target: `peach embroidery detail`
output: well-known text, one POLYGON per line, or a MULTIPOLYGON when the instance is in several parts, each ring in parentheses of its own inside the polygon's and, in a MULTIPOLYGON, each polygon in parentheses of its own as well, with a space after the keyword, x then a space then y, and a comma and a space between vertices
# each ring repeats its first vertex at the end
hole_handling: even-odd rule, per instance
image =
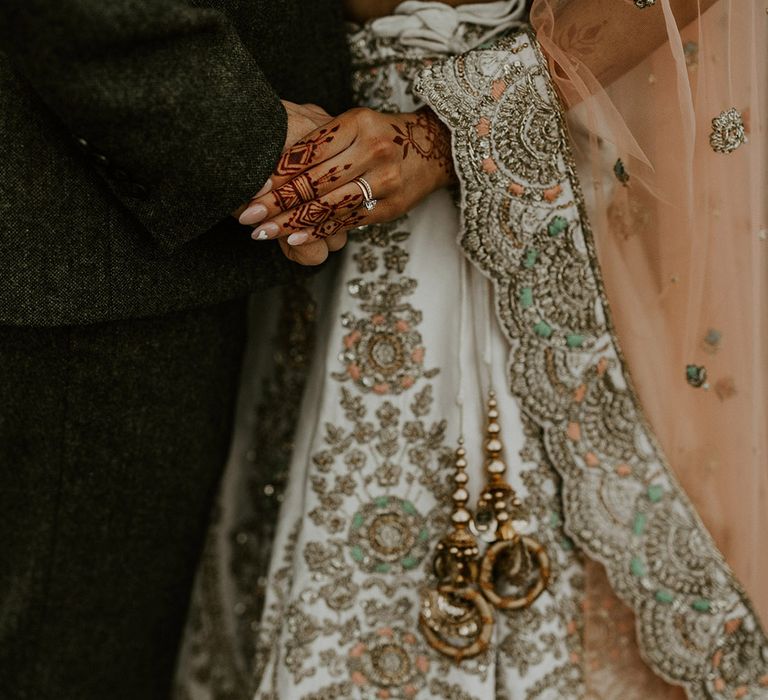
POLYGON ((343 343, 345 348, 350 349, 360 341, 361 335, 360 331, 356 330, 344 336, 343 343))
POLYGON ((491 91, 491 96, 495 101, 499 101, 504 93, 507 87, 506 81, 500 79, 493 81, 491 91))
POLYGON ((725 622, 725 630, 728 635, 733 634, 741 626, 742 620, 741 618, 734 618, 725 622))
POLYGON ((498 171, 498 168, 495 162, 492 158, 488 157, 482 161, 482 166, 483 170, 487 173, 494 173, 498 171))
POLYGON ((569 422, 567 429, 567 434, 569 438, 575 442, 580 441, 581 437, 580 424, 576 422, 569 422))
POLYGON ((488 135, 490 132, 490 121, 486 117, 482 117, 476 126, 477 135, 481 137, 488 135))

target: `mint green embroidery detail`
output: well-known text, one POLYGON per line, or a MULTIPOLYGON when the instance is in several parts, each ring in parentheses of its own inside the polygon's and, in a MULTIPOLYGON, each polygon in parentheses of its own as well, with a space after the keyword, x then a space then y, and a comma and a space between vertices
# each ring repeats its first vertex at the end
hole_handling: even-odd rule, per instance
POLYGON ((644 532, 647 521, 647 516, 642 513, 636 513, 633 524, 633 533, 638 536, 641 536, 644 532))
POLYGON ((644 563, 641 559, 637 557, 633 557, 630 564, 630 569, 632 574, 637 577, 643 577, 646 573, 646 568, 644 563))
POLYGON ((561 216, 555 216, 550 222, 548 226, 548 233, 551 237, 555 237, 560 235, 564 231, 568 228, 568 220, 561 216))
POLYGON ((647 491, 647 495, 649 500, 654 503, 658 503, 662 499, 663 495, 663 487, 657 484, 653 484, 648 487, 647 491))

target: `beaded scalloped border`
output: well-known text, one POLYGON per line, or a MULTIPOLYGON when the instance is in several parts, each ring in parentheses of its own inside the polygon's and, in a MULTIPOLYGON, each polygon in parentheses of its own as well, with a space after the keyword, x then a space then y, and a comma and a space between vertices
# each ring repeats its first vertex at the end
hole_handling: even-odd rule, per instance
MULTIPOLYGON (((583 550, 605 566, 615 593, 636 612, 638 644, 644 659, 665 681, 684 686, 691 699, 768 698, 768 642, 751 605, 666 462, 641 409, 613 328, 583 199, 568 142, 563 114, 534 34, 528 31, 500 39, 494 46, 433 64, 420 74, 415 89, 452 130, 455 165, 461 185, 462 220, 459 241, 469 259, 494 283, 498 319, 511 346, 510 383, 523 408, 543 429, 545 450, 562 478, 566 529, 583 550), (560 329, 544 320, 532 324, 526 310, 531 308, 536 287, 520 284, 525 272, 535 266, 539 254, 528 231, 499 214, 499 163, 487 152, 489 134, 506 127, 493 122, 493 109, 516 84, 501 75, 513 66, 529 76, 544 109, 552 109, 559 138, 557 159, 560 181, 553 185, 551 174, 531 172, 524 184, 511 180, 503 183, 510 194, 504 202, 535 192, 535 209, 552 212, 542 236, 584 255, 597 315, 595 337, 560 329), (648 552, 663 552, 671 529, 693 540, 708 596, 690 587, 683 571, 675 589, 674 561, 649 561, 648 552), (520 381, 520 364, 530 367, 537 352, 544 356, 550 377, 564 376, 580 365, 580 381, 564 389, 539 378, 538 388, 552 399, 550 413, 531 407, 525 399, 532 386, 520 381), (634 505, 615 532, 601 531, 597 516, 585 515, 579 504, 600 506, 598 490, 611 479, 620 496, 634 505), (630 446, 610 443, 602 452, 589 442, 591 427, 617 426, 631 439, 630 446), (466 68, 480 74, 495 62, 498 75, 484 95, 477 93, 466 68), (596 363, 584 362, 584 347, 596 348, 602 341, 610 347, 596 363), (621 415, 599 415, 602 405, 621 415), (569 205, 562 201, 563 190, 573 198, 569 205), (678 646, 664 640, 665 634, 676 638, 678 646), (519 265, 509 264, 510 252, 519 265), (611 464, 608 475, 602 462, 611 464)), ((510 127, 504 142, 513 161, 515 147, 523 160, 530 159, 510 127)))

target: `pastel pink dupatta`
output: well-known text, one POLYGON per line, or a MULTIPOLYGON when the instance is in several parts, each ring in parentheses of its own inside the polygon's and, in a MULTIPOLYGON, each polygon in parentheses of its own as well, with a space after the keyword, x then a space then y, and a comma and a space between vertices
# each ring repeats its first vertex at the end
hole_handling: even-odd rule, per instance
MULTIPOLYGON (((630 0, 533 0, 532 20, 569 114, 569 124, 583 163, 582 180, 614 320, 640 399, 673 468, 733 570, 748 591, 763 622, 768 621, 768 380, 768 248, 766 116, 768 112, 768 14, 759 0, 659 1, 643 9, 630 0)), ((631 641, 632 619, 612 597, 597 567, 590 567, 592 624, 585 629, 593 671, 592 688, 596 698, 680 697, 680 691, 662 685, 644 674, 631 641), (631 668, 638 674, 630 684, 621 681, 631 668), (610 634, 600 617, 613 620, 610 634)))

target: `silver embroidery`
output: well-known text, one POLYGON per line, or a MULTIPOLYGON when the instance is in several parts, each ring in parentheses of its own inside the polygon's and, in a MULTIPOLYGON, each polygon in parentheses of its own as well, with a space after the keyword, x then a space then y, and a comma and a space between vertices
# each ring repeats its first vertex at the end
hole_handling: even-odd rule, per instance
POLYGON ((747 141, 745 127, 741 113, 735 107, 722 112, 712 120, 712 131, 710 135, 710 144, 713 150, 720 153, 728 154, 735 150, 747 141))
POLYGON ((556 95, 534 36, 527 32, 501 40, 492 48, 475 51, 424 69, 414 88, 453 130, 455 164, 462 184, 462 230, 459 241, 470 258, 494 283, 498 315, 511 346, 509 371, 511 388, 532 420, 542 429, 546 455, 562 477, 566 529, 579 545, 606 568, 614 590, 636 612, 639 647, 649 665, 667 681, 684 686, 690 698, 768 697, 768 642, 749 601, 669 469, 642 414, 612 328, 587 217, 556 95), (540 114, 538 121, 509 121, 508 115, 540 114), (554 157, 548 144, 558 144, 554 157), (553 263, 561 258, 571 265, 553 263))

